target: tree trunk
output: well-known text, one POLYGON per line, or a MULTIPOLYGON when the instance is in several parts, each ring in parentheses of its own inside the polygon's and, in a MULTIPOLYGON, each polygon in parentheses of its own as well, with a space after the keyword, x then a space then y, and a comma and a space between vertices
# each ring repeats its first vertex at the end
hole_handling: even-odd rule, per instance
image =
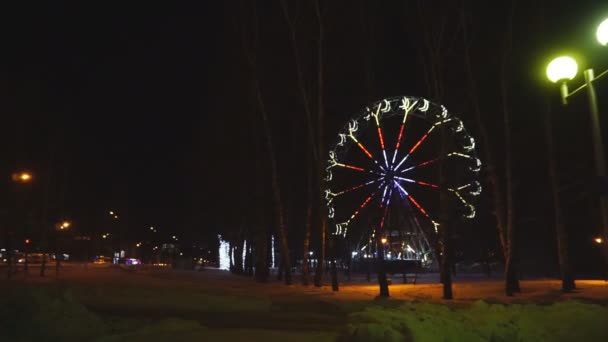
POLYGON ((40 276, 43 277, 45 276, 46 265, 47 261, 47 252, 45 251, 43 251, 43 254, 41 267, 40 272, 40 276))
POLYGON ((549 109, 545 107, 544 114, 544 124, 546 135, 548 162, 548 168, 550 179, 552 195, 553 205, 554 222, 556 230, 558 258, 562 283, 562 292, 570 292, 576 288, 575 284, 575 280, 570 267, 568 241, 568 236, 561 212, 559 188, 559 177, 557 171, 554 149, 553 130, 549 109))
POLYGON ((260 81, 258 74, 257 55, 257 43, 259 33, 257 11, 253 2, 253 14, 252 37, 247 37, 243 31, 242 43, 252 74, 254 95, 256 99, 265 138, 266 148, 270 164, 270 174, 273 200, 274 204, 277 233, 281 246, 282 265, 285 271, 285 284, 291 285, 291 271, 290 252, 287 233, 287 228, 285 223, 284 208, 280 188, 279 177, 276 158, 268 114, 263 97, 260 81), (246 44, 252 44, 251 48, 246 44))
POLYGON ((513 177, 511 136, 510 121, 510 113, 508 100, 507 85, 509 73, 507 65, 510 55, 512 47, 512 30, 514 10, 514 6, 512 5, 507 28, 505 43, 501 64, 501 69, 500 86, 503 105, 503 124, 505 139, 505 171, 506 175, 505 179, 506 197, 507 204, 506 208, 507 238, 507 253, 505 275, 506 273, 506 286, 505 291, 508 296, 513 295, 513 292, 520 292, 518 267, 517 246, 515 228, 515 221, 513 195, 513 177))
MULTIPOLYGON (((306 172, 307 176, 307 205, 305 221, 305 228, 303 245, 302 264, 302 283, 304 286, 308 286, 310 281, 309 254, 310 248, 311 228, 313 217, 314 190, 313 171, 312 167, 308 167, 306 172)), ((312 137, 309 137, 309 143, 310 147, 314 148, 312 137)), ((315 165, 314 157, 311 152, 309 155, 312 160, 312 165, 315 165)))
MULTIPOLYGON (((485 171, 488 182, 490 186, 494 205, 494 212, 496 219, 496 227, 502 252, 505 260, 507 259, 506 225, 505 218, 506 207, 504 201, 504 195, 500 183, 500 179, 497 173, 496 166, 497 164, 492 151, 489 135, 485 126, 483 123, 479 100, 477 96, 477 86, 472 67, 472 63, 468 47, 465 50, 465 62, 470 90, 471 103, 473 108, 473 112, 477 128, 481 137, 486 166, 485 171)), ((466 32, 466 22, 463 22, 465 46, 468 43, 466 32)), ((463 21, 465 20, 463 13, 463 21)))
POLYGON ((28 273, 28 259, 29 251, 27 243, 26 246, 24 248, 24 274, 27 275, 28 273))
MULTIPOLYGON (((323 156, 327 155, 327 149, 325 145, 324 130, 325 119, 324 106, 324 70, 323 49, 324 31, 321 6, 319 0, 315 0, 314 3, 318 26, 317 53, 317 142, 316 147, 318 150, 317 170, 318 173, 319 187, 321 187, 325 178, 325 168, 323 156)), ((319 191, 318 201, 319 205, 319 210, 321 222, 321 258, 317 272, 315 282, 315 286, 321 286, 326 252, 327 225, 328 221, 325 203, 324 193, 319 191)))
POLYGON ((11 237, 9 232, 7 232, 5 236, 6 247, 7 265, 7 279, 11 279, 13 272, 13 254, 12 249, 13 251, 11 237))
POLYGON ((280 261, 279 262, 277 273, 277 279, 278 281, 282 281, 283 280, 283 276, 284 270, 283 263, 284 262, 280 261))
POLYGON ((317 257, 317 263, 315 273, 314 285, 317 287, 321 287, 323 284, 323 277, 325 269, 324 267, 326 246, 326 228, 327 220, 322 218, 321 216, 320 233, 320 249, 319 254, 317 257))
POLYGON ((308 174, 309 174, 308 179, 309 179, 308 192, 309 193, 307 207, 305 222, 305 231, 303 244, 302 265, 302 283, 304 286, 308 286, 310 281, 309 277, 309 264, 308 266, 309 258, 310 244, 312 216, 312 205, 313 200, 312 195, 312 184, 309 182, 312 181, 311 171, 309 169, 308 174))
POLYGON ((442 230, 441 236, 443 241, 440 246, 442 252, 441 261, 441 274, 443 289, 443 298, 448 300, 453 299, 452 283, 451 262, 451 244, 449 241, 449 223, 442 223, 443 228, 439 228, 442 230))
MULTIPOLYGON (((60 254, 59 247, 59 243, 57 240, 56 244, 55 253, 55 262, 56 260, 55 267, 55 272, 56 276, 59 276, 60 266, 61 268, 60 254)), ((57 239, 58 241, 58 238, 57 239)))
POLYGON ((242 241, 237 239, 235 244, 234 251, 234 266, 232 270, 233 273, 237 274, 241 274, 242 272, 242 257, 244 250, 243 252, 242 245, 242 241))
POLYGON ((385 270, 384 255, 384 247, 381 240, 381 235, 378 231, 376 234, 377 266, 377 274, 380 293, 379 293, 378 297, 383 298, 389 298, 389 291, 388 282, 385 270))
MULTIPOLYGON (((285 20, 289 28, 290 38, 295 63, 298 89, 302 100, 306 122, 308 140, 311 150, 312 165, 316 165, 317 173, 318 185, 321 186, 325 171, 322 158, 325 154, 325 149, 323 135, 324 118, 323 107, 323 41, 324 32, 322 22, 322 15, 320 5, 318 1, 314 1, 315 12, 318 26, 317 55, 317 112, 316 119, 313 115, 313 107, 310 93, 307 88, 302 64, 299 53, 295 22, 290 16, 287 2, 283 0, 281 4, 285 20)), ((320 230, 320 249, 317 256, 318 260, 316 270, 314 282, 315 286, 322 286, 323 281, 326 241, 326 228, 327 224, 325 214, 323 193, 319 190, 319 200, 314 202, 318 207, 320 230)), ((303 262, 308 260, 307 249, 305 246, 303 262)), ((303 265, 303 273, 308 271, 308 265, 303 265)), ((303 283, 307 283, 307 275, 303 275, 303 283)), ((310 238, 305 239, 305 244, 309 243, 310 238)), ((308 225, 306 235, 311 227, 308 225)), ((312 221, 308 219, 307 224, 312 221)), ((307 215, 311 215, 307 210, 307 215)))
MULTIPOLYGON (((452 257, 451 224, 452 226, 451 217, 450 194, 445 190, 442 189, 440 193, 440 214, 441 216, 439 229, 440 237, 441 263, 441 272, 443 288, 443 298, 449 300, 453 299, 452 284, 452 257)), ((441 156, 447 155, 446 148, 447 134, 444 129, 441 130, 440 153, 441 156)), ((439 184, 446 184, 446 172, 444 162, 442 161, 439 168, 439 184)))
POLYGON ((330 250, 331 254, 330 267, 331 280, 332 286, 332 291, 336 292, 339 291, 339 286, 337 274, 336 257, 336 249, 335 236, 330 236, 329 239, 330 250))
MULTIPOLYGON (((261 228, 261 231, 256 234, 256 239, 255 250, 256 254, 255 271, 255 277, 256 281, 263 283, 267 282, 269 277, 268 248, 269 237, 265 228, 261 228)), ((261 225, 264 227, 266 225, 261 225)))

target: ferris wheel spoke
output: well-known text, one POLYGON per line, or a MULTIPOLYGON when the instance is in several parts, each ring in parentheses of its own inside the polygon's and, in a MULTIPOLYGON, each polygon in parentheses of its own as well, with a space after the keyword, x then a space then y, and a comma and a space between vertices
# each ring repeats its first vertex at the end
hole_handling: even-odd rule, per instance
POLYGON ((346 222, 350 223, 353 219, 355 219, 362 209, 366 207, 368 203, 372 200, 373 196, 374 195, 369 195, 364 201, 355 211, 350 217, 348 221, 346 222))
POLYGON ((404 173, 420 167, 422 167, 436 162, 442 159, 438 157, 421 163, 407 168, 400 171, 398 172, 400 173, 404 173))
MULTIPOLYGON (((438 233, 438 229, 439 223, 438 223, 429 216, 424 209, 421 210, 422 207, 418 204, 417 208, 424 216, 428 218, 433 225, 434 231, 436 233, 438 233)), ((410 195, 405 195, 408 193, 403 189, 402 188, 399 190, 404 190, 400 192, 404 195, 400 198, 405 202, 402 203, 407 204, 406 199, 404 199, 410 195)), ((418 203, 411 197, 407 199, 412 203, 418 203)))
POLYGON ((369 151, 352 133, 348 135, 352 141, 353 140, 358 147, 374 164, 382 169, 384 169, 373 156, 369 151))
POLYGON ((382 178, 378 178, 378 179, 373 180, 360 184, 344 190, 338 192, 334 194, 334 197, 354 191, 358 189, 360 189, 366 186, 382 180, 382 178))
POLYGON ((391 161, 391 165, 394 165, 397 156, 401 141, 405 126, 405 122, 403 122, 400 126, 400 128, 397 140, 393 154, 392 160, 391 161))
POLYGON ((399 164, 393 169, 398 170, 401 165, 408 159, 411 154, 415 152, 418 148, 426 139, 432 132, 436 126, 437 125, 434 125, 430 127, 430 128, 413 146, 399 163, 399 164))
MULTIPOLYGON (((380 229, 383 229, 386 217, 387 217, 388 212, 392 195, 393 188, 394 187, 390 186, 389 193, 387 199, 387 204, 380 208, 384 208, 384 212, 380 223, 380 229)), ((388 188, 388 183, 387 186, 388 188)))
POLYGON ((419 181, 407 178, 395 176, 396 179, 402 180, 410 183, 414 183, 420 185, 429 187, 437 189, 438 189, 441 187, 438 185, 422 181, 419 181))
POLYGON ((440 121, 432 125, 426 133, 418 140, 394 169, 394 170, 398 170, 398 169, 407 159, 411 155, 417 150, 428 137, 434 130, 438 126, 448 122, 452 121, 452 119, 445 119, 447 120, 440 121))
POLYGON ((361 204, 353 213, 350 217, 344 224, 346 226, 353 220, 358 216, 362 209, 364 209, 378 192, 382 187, 385 183, 383 181, 382 184, 367 197, 361 204))
POLYGON ((384 205, 385 199, 387 195, 389 188, 389 184, 385 184, 384 188, 383 193, 380 200, 380 207, 383 207, 384 205))
POLYGON ((396 159, 403 135, 407 118, 412 109, 417 105, 418 101, 414 101, 411 105, 408 98, 403 98, 400 108, 404 110, 403 120, 400 126, 398 137, 395 145, 395 149, 392 157, 391 166, 395 164, 396 159))
POLYGON ((416 165, 412 166, 409 167, 399 171, 399 173, 405 173, 414 169, 428 165, 442 160, 448 158, 461 158, 469 160, 474 160, 476 159, 472 156, 467 154, 465 154, 458 152, 451 152, 447 153, 442 156, 432 159, 426 161, 416 165))
POLYGON ((361 167, 351 165, 340 163, 335 163, 334 167, 335 166, 338 166, 344 168, 353 170, 361 172, 372 172, 371 170, 367 170, 361 167))
POLYGON ((431 219, 430 216, 424 208, 415 200, 413 196, 412 196, 396 181, 394 181, 394 183, 397 187, 408 199, 424 216, 430 219, 431 219))
POLYGON ((389 166, 387 157, 386 152, 384 138, 382 130, 379 119, 380 112, 382 108, 382 104, 379 103, 376 112, 371 114, 375 120, 377 133, 380 144, 382 151, 385 166, 386 166, 387 169, 389 166))

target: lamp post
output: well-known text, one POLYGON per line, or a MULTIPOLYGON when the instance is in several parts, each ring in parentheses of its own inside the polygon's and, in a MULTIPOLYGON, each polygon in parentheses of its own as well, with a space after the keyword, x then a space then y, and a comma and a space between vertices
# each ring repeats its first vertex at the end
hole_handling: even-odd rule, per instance
POLYGON ((57 232, 56 237, 55 259, 56 263, 56 275, 60 274, 59 273, 60 267, 60 260, 61 256, 60 254, 61 252, 59 244, 60 244, 60 232, 68 230, 71 226, 73 224, 69 221, 65 220, 61 222, 60 222, 55 225, 56 231, 57 232))
MULTIPOLYGON (((6 233, 6 244, 7 266, 7 278, 10 279, 13 273, 16 272, 16 268, 14 268, 14 250, 12 242, 12 233, 8 227, 5 233, 6 233)), ((16 172, 11 175, 12 181, 19 184, 23 184, 20 186, 25 186, 33 181, 33 175, 30 171, 23 170, 22 171, 16 172)), ((28 248, 27 243, 24 248, 25 250, 24 271, 27 275, 28 269, 28 248)), ((22 198, 18 201, 17 208, 17 212, 20 212, 21 207, 23 204, 23 200, 22 198)), ((15 222, 19 221, 19 217, 15 217, 15 222)), ((20 214, 16 214, 17 216, 20 214)))
MULTIPOLYGON (((599 237, 595 237, 593 240, 595 244, 600 245, 600 247, 605 247, 606 245, 605 240, 601 237, 597 236, 599 237)), ((608 282, 608 270, 604 270, 604 281, 608 282)))
MULTIPOLYGON (((576 76, 578 69, 576 62, 573 58, 567 56, 563 56, 554 59, 547 67, 547 76, 553 83, 560 83, 560 89, 562 104, 567 106, 568 102, 568 98, 586 88, 587 90, 589 106, 589 112, 591 120, 591 125, 596 173, 599 181, 606 181, 607 175, 606 154, 602 138, 600 118, 594 82, 608 74, 608 69, 602 72, 596 77, 591 67, 583 71, 585 83, 571 92, 569 92, 567 82, 571 80, 576 76)), ((608 239, 608 194, 602 194, 600 197, 600 210, 602 222, 602 228, 604 239, 608 239)), ((599 43, 604 46, 608 44, 608 19, 605 19, 598 27, 596 33, 596 37, 599 43)), ((608 266, 608 244, 603 244, 606 261, 608 266)))

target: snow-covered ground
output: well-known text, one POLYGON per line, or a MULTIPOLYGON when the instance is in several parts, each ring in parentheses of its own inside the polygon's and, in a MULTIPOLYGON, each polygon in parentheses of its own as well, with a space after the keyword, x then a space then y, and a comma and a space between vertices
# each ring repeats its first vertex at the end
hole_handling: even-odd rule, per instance
POLYGON ((0 288, 5 295, 0 300, 0 340, 19 341, 18 335, 26 336, 22 341, 40 340, 49 341, 222 341, 226 340, 271 341, 393 340, 434 341, 484 341, 488 340, 525 341, 583 340, 588 341, 608 341, 608 282, 578 280, 579 290, 571 294, 561 294, 557 280, 542 279, 522 281, 522 293, 514 297, 504 297, 502 280, 460 275, 455 279, 454 292, 456 300, 449 302, 441 300, 441 286, 434 283, 437 275, 424 275, 418 284, 400 284, 400 277, 393 277, 390 300, 377 300, 378 286, 359 277, 342 283, 339 293, 333 292, 329 286, 319 288, 296 285, 286 286, 273 279, 267 284, 257 284, 250 278, 208 268, 200 272, 159 270, 131 272, 121 269, 90 265, 86 267, 64 267, 57 278, 52 269, 46 278, 19 273, 12 281, 0 280, 0 288))

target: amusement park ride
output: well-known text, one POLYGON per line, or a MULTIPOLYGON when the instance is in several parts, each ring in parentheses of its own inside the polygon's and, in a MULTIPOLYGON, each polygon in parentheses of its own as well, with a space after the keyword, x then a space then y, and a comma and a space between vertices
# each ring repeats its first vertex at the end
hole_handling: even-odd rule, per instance
POLYGON ((404 96, 385 99, 372 104, 349 120, 339 133, 336 143, 330 150, 326 170, 325 197, 330 221, 334 236, 347 239, 357 248, 351 253, 355 262, 362 262, 369 258, 376 258, 380 252, 385 260, 417 260, 424 266, 430 266, 436 259, 438 235, 445 220, 452 222, 459 218, 470 219, 475 217, 475 197, 481 193, 481 184, 476 180, 482 165, 475 152, 475 141, 468 133, 461 120, 451 115, 445 107, 421 98, 404 96), (442 193, 447 202, 439 199, 442 193))

